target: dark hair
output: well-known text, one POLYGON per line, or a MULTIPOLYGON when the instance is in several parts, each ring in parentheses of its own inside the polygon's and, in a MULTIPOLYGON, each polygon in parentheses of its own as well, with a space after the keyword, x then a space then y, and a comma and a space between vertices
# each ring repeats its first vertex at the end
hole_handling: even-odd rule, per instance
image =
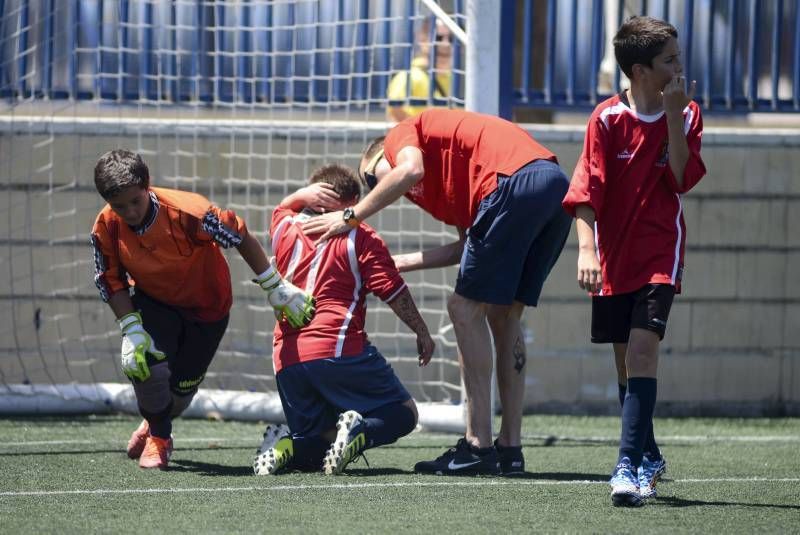
POLYGON ((357 200, 360 196, 361 189, 360 182, 355 173, 352 169, 346 166, 338 164, 329 164, 318 169, 313 172, 309 179, 309 184, 323 182, 332 185, 334 190, 339 196, 340 201, 347 203, 357 200))
POLYGON ((149 188, 149 170, 140 155, 124 149, 117 149, 105 153, 97 161, 94 171, 94 180, 97 191, 103 198, 107 200, 119 194, 122 190, 132 186, 137 186, 144 189, 149 188))
POLYGON ((640 64, 652 67, 652 59, 661 53, 665 45, 670 38, 678 38, 678 33, 675 27, 665 21, 646 16, 633 16, 623 23, 613 40, 614 51, 617 62, 624 73, 631 79, 633 64, 640 64))
POLYGON ((362 159, 370 160, 376 153, 384 147, 385 136, 380 136, 375 138, 369 143, 365 149, 362 154, 362 159))

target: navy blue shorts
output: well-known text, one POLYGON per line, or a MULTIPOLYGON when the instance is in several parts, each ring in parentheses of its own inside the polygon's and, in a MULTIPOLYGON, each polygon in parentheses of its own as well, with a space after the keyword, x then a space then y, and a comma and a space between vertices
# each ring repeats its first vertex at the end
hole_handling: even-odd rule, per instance
POLYGON ((367 345, 364 352, 357 356, 321 359, 298 363, 282 369, 276 376, 277 386, 289 428, 295 436, 316 436, 334 428, 340 413, 349 410, 354 410, 364 415, 378 408, 391 403, 403 403, 412 397, 398 379, 390 365, 374 346, 367 345))
POLYGON ((558 165, 548 160, 537 160, 525 166, 509 177, 499 176, 497 190, 482 200, 476 217, 468 231, 455 290, 458 295, 484 303, 508 305, 517 300, 529 306, 536 306, 545 280, 560 254, 572 225, 572 219, 562 208, 561 202, 569 187, 569 180, 558 165))

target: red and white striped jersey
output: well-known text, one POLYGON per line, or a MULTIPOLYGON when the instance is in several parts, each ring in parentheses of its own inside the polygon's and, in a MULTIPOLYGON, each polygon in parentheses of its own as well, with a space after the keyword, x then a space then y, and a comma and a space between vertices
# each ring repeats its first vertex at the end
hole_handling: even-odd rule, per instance
POLYGON ((678 185, 669 164, 668 128, 664 111, 653 115, 638 114, 630 108, 625 94, 610 98, 596 107, 588 123, 583 150, 574 172, 569 189, 563 201, 564 208, 574 216, 576 205, 587 204, 594 209, 596 216, 595 237, 603 275, 601 295, 629 293, 649 283, 673 284, 680 293, 685 243, 685 227, 680 196, 696 185, 706 172, 701 156, 702 119, 698 105, 692 101, 684 110, 684 132, 687 138, 690 155, 685 167, 682 186, 678 185))
POLYGON ((373 229, 364 223, 346 233, 329 239, 315 247, 313 243, 317 236, 307 236, 302 232, 301 223, 309 217, 304 213, 299 214, 286 208, 277 207, 273 212, 270 230, 273 254, 276 258, 275 266, 285 279, 312 294, 316 299, 316 313, 310 324, 300 329, 293 328, 285 322, 278 322, 274 330, 273 361, 276 373, 286 366, 315 359, 358 355, 362 353, 368 340, 364 329, 366 309, 365 298, 369 292, 388 303, 406 287, 384 242, 373 229))

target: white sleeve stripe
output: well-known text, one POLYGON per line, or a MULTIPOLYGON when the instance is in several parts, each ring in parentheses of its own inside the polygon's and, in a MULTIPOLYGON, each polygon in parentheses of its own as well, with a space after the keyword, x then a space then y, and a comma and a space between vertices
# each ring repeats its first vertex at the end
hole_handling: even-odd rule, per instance
POLYGON ((684 121, 684 134, 687 135, 690 129, 694 113, 692 109, 688 105, 685 109, 686 113, 684 121))
POLYGON ((295 271, 302 255, 303 242, 298 238, 295 242, 290 260, 285 274, 283 274, 283 278, 289 282, 292 282, 295 271))
POLYGON ((620 102, 602 110, 600 114, 600 118, 604 126, 608 129, 608 115, 618 115, 623 113, 630 109, 622 103, 620 102))
MULTIPOLYGON (((600 259, 600 251, 599 234, 599 230, 598 225, 596 220, 594 223, 594 233, 595 241, 596 255, 599 263, 600 259)), ((600 296, 604 295, 603 293, 602 284, 598 294, 600 296)))
POLYGON ((275 230, 272 234, 271 247, 273 254, 275 254, 276 248, 276 244, 279 242, 280 236, 286 225, 288 225, 292 220, 291 216, 286 216, 280 221, 275 230))
POLYGON ((355 239, 357 228, 353 228, 348 234, 347 239, 347 249, 349 261, 354 280, 353 300, 349 308, 342 326, 339 332, 334 358, 340 358, 347 330, 352 319, 352 315, 358 302, 361 288, 361 279, 355 248, 355 239))
POLYGON ((390 302, 408 286, 404 283, 401 287, 397 289, 394 293, 384 300, 385 304, 390 302))
POLYGON ((680 249, 682 238, 682 231, 680 223, 682 211, 682 205, 680 195, 676 193, 676 197, 678 202, 678 209, 675 221, 677 232, 677 237, 674 254, 674 263, 671 278, 673 285, 677 285, 676 279, 680 261, 680 249))

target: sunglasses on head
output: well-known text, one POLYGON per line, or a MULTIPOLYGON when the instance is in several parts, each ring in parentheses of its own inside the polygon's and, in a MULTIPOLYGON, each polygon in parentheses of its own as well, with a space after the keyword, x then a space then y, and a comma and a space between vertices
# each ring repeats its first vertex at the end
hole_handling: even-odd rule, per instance
POLYGON ((378 163, 384 155, 384 150, 380 149, 372 158, 365 167, 361 177, 362 181, 365 182, 370 191, 377 185, 377 178, 375 171, 378 163))

